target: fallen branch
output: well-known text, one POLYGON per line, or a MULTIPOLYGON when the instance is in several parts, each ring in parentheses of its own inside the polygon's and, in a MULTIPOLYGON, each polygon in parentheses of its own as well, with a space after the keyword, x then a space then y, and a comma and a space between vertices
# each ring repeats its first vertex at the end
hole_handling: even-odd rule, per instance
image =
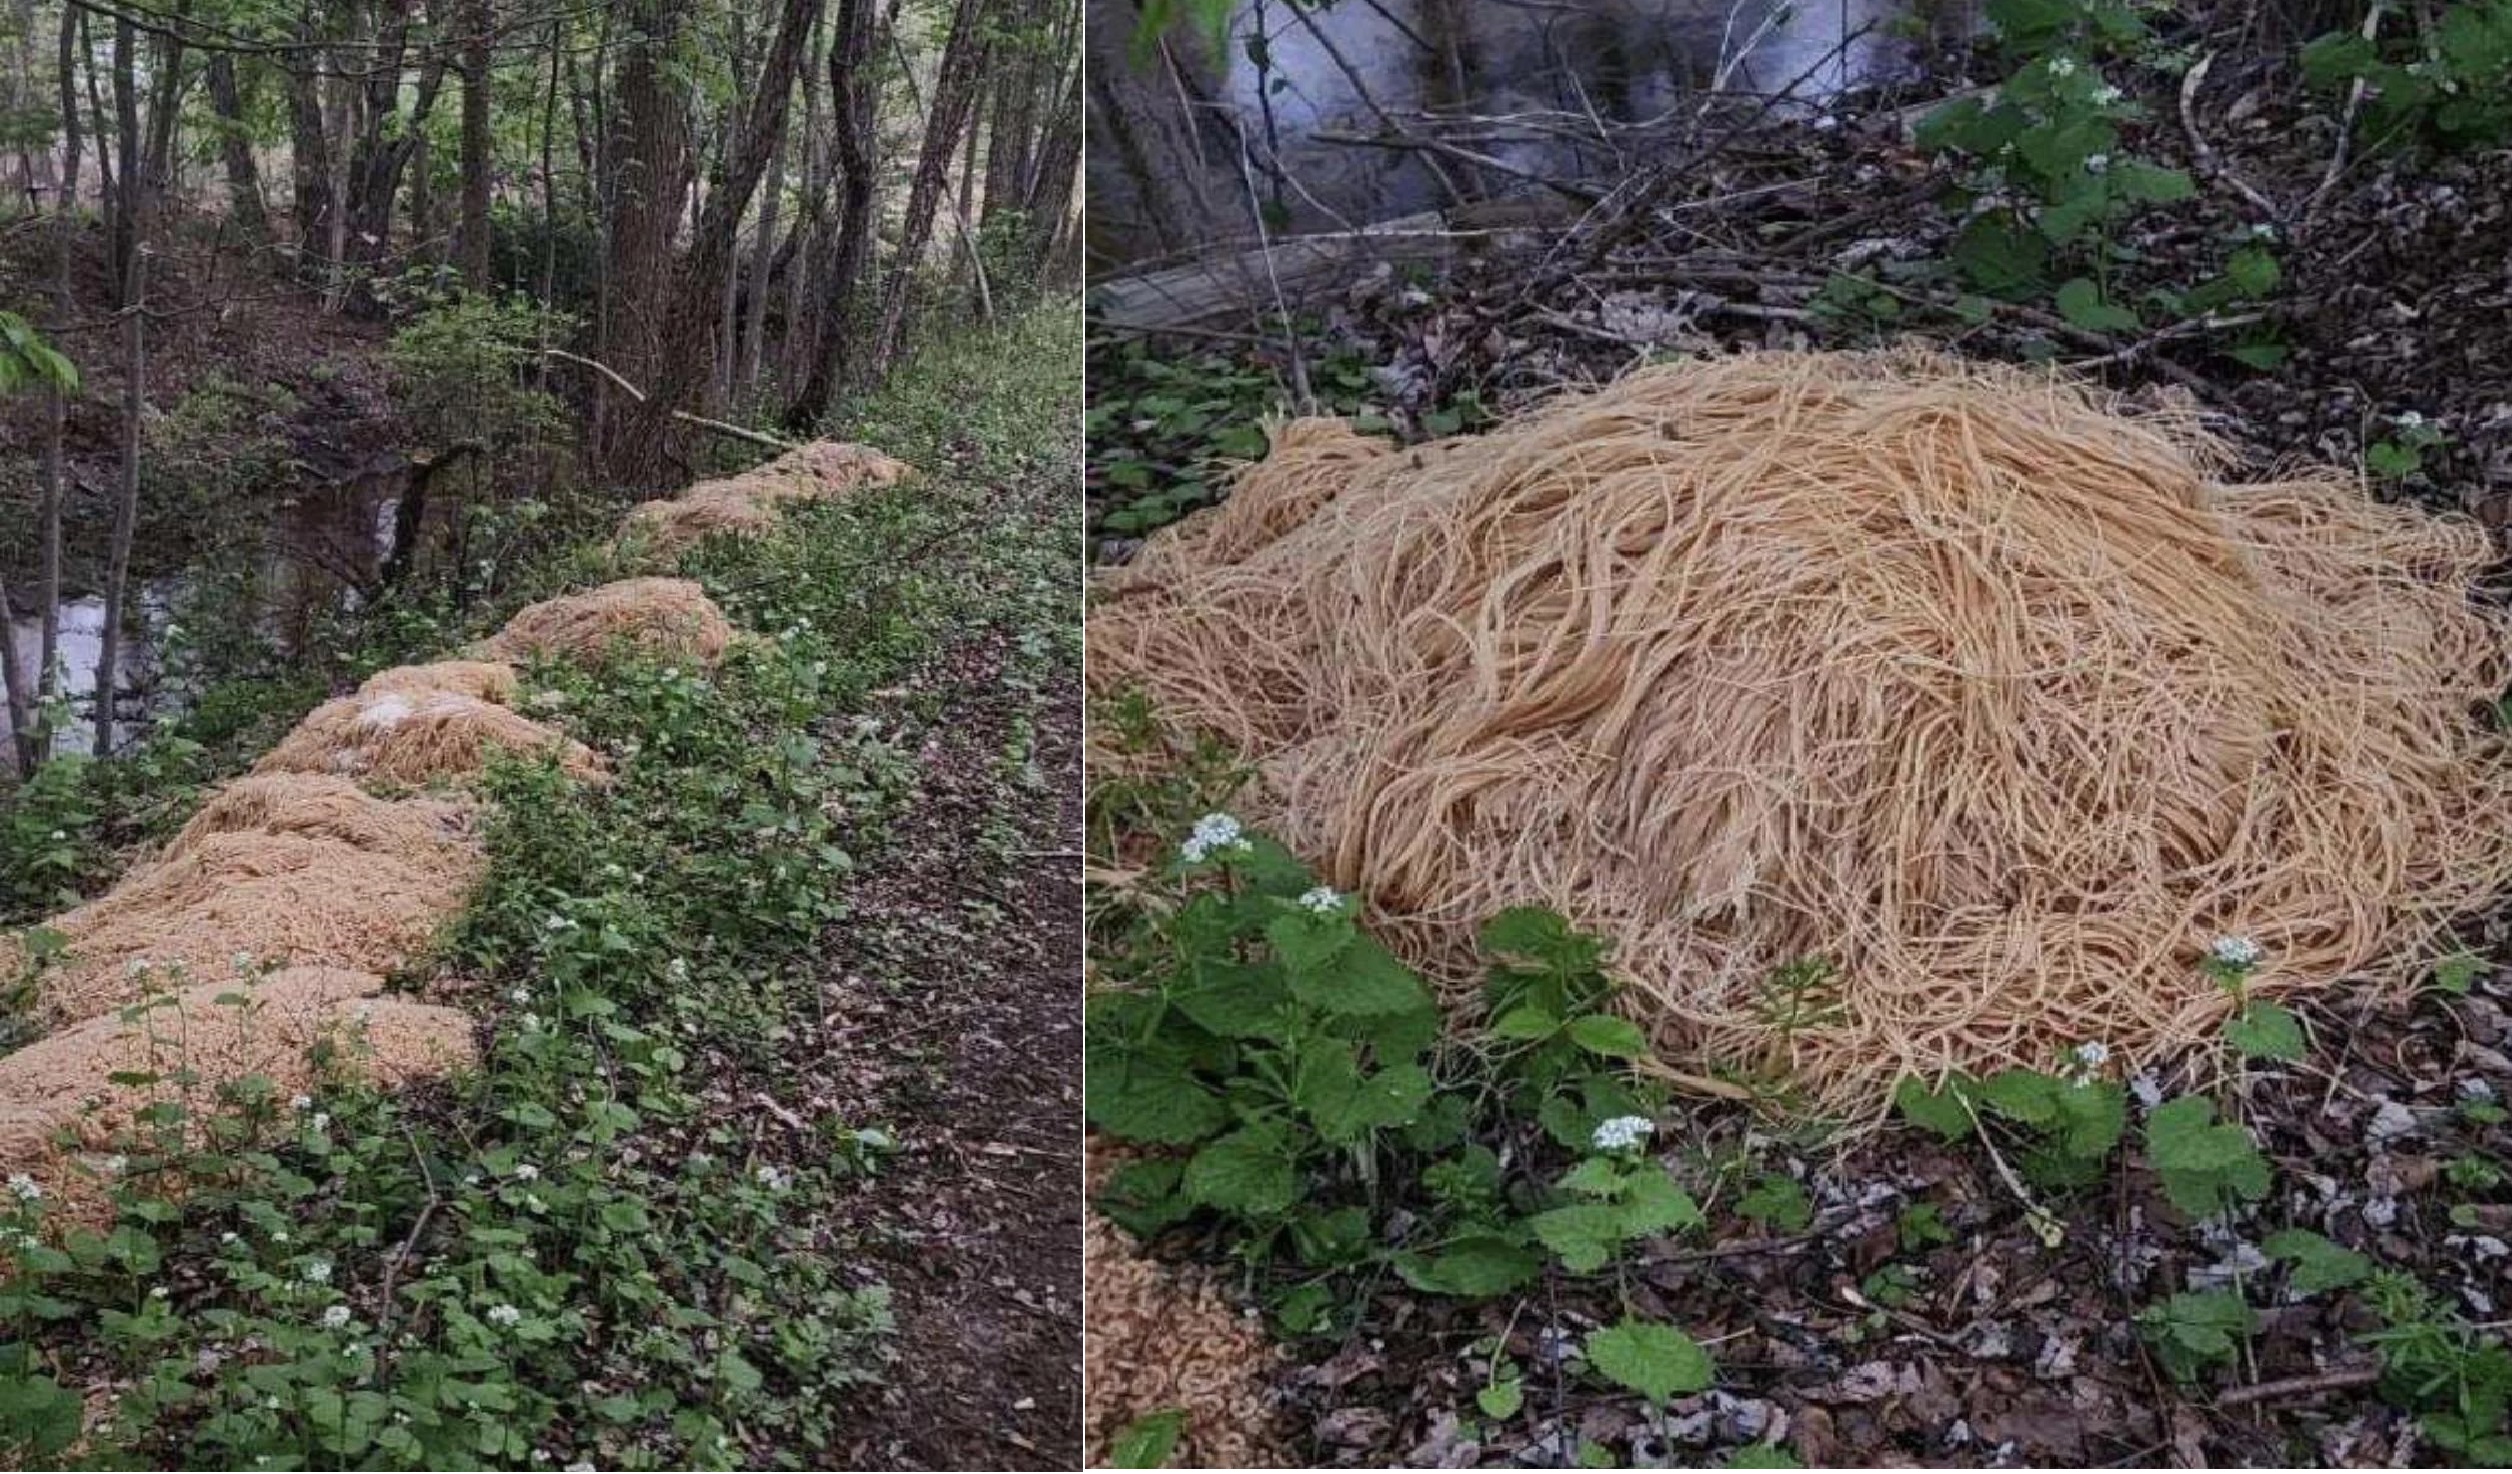
POLYGON ((2258 1383, 2230 1390, 2215 1400, 2220 1408, 2236 1408, 2260 1403, 2315 1396, 2328 1392, 2346 1390, 2371 1385, 2379 1380, 2382 1370, 2377 1366, 2363 1366, 2258 1383))
MULTIPOLYGON (((790 451, 799 448, 799 444, 757 430, 675 409, 671 412, 674 419, 693 426, 775 450, 790 451)), ((641 405, 647 401, 647 395, 614 369, 593 359, 553 347, 545 347, 540 350, 545 356, 570 362, 597 371, 641 405)))

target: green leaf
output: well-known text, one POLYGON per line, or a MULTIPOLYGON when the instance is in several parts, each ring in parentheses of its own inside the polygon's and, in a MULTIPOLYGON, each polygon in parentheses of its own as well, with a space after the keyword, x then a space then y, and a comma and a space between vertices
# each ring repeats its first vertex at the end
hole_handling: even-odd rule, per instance
POLYGON ((2347 1249, 2319 1233, 2303 1229, 2285 1229, 2265 1237, 2260 1246, 2269 1256, 2290 1263, 2289 1282, 2296 1292, 2307 1295, 2358 1284, 2371 1273, 2372 1262, 2363 1254, 2347 1249))
POLYGON ((2272 338, 2260 338, 2227 348, 2226 355, 2245 366, 2264 371, 2272 370, 2282 365, 2290 356, 2291 350, 2287 345, 2272 338))
POLYGON ((1524 1400, 1523 1381, 1513 1376, 1508 1380, 1492 1383, 1478 1390, 1476 1398, 1478 1407, 1486 1416, 1499 1420, 1511 1418, 1522 1408, 1524 1400))
POLYGON ((2063 317, 2078 327, 2098 332, 2114 332, 2132 330, 2140 324, 2133 310, 2105 301, 2096 283, 2080 276, 2059 286, 2054 296, 2054 304, 2063 317))
POLYGON ((1968 1083, 1962 1076, 1950 1081, 1943 1091, 1933 1091, 1916 1076, 1905 1076, 1895 1088, 1895 1103, 1905 1117, 1915 1124, 1949 1141, 1960 1140, 1972 1134, 1976 1123, 1958 1095, 1968 1083))
POLYGON ((1950 256, 1978 290, 1995 297, 2019 297, 2039 292, 2048 277, 2049 253, 2047 244, 2036 234, 2022 230, 1998 215, 1981 215, 1964 228, 1950 248, 1950 256))
POLYGON ((1092 1054, 1085 1086, 1087 1119, 1104 1130, 1123 1139, 1165 1145, 1183 1145, 1203 1139, 1219 1129, 1229 1120, 1226 1108, 1179 1065, 1135 1053, 1103 1050, 1092 1054))
POLYGON ((1623 1212, 1616 1206, 1604 1204, 1581 1204, 1538 1212, 1526 1221, 1540 1242, 1562 1260, 1564 1267, 1573 1273, 1592 1273, 1606 1266, 1622 1243, 1623 1212))
POLYGON ((1628 1020, 1613 1015, 1587 1014, 1570 1020, 1567 1031, 1569 1038, 1582 1049, 1604 1057, 1620 1059, 1644 1058, 1649 1052, 1646 1037, 1638 1027, 1628 1020))
POLYGON ((2480 958, 2468 952, 2461 952, 2438 962, 2433 968, 2432 977, 2433 986, 2441 992, 2455 996, 2466 996, 2485 965, 2480 958))
MULTIPOLYGON (((1418 977, 1400 963, 1374 937, 1355 935, 1335 954, 1331 968, 1292 971, 1291 987, 1301 1001, 1334 1015, 1399 1015, 1435 1006, 1418 977)), ((1348 918, 1339 923, 1349 932, 1348 918)))
POLYGON ((1136 1419, 1118 1432, 1110 1444, 1110 1460, 1113 1467, 1138 1469, 1165 1467, 1182 1435, 1185 1413, 1180 1409, 1168 1409, 1136 1419))
POLYGON ((1626 1317, 1616 1325, 1590 1334, 1585 1344, 1588 1361, 1600 1375, 1661 1405, 1676 1395, 1705 1391, 1715 1380, 1715 1366, 1707 1352, 1676 1326, 1626 1317))
POLYGON ((2241 294, 2248 297, 2261 297, 2274 290, 2281 280, 2282 274, 2280 264, 2273 253, 2261 247, 2249 246, 2235 251, 2227 262, 2226 277, 2241 294))
POLYGON ((2225 1038, 2245 1057, 2289 1062, 2305 1058, 2308 1047, 2301 1021, 2292 1011, 2272 1001, 2255 998, 2225 1028, 2225 1038))
POLYGON ((1493 1233, 1463 1237, 1436 1254, 1400 1256, 1395 1263, 1399 1273, 1410 1285, 1425 1292, 1469 1298, 1485 1298, 1509 1292, 1531 1281, 1542 1270, 1543 1259, 1522 1245, 1493 1233))
POLYGON ((1801 1469, 1806 1466, 1784 1445, 1766 1442, 1754 1444, 1737 1450, 1726 1460, 1724 1467, 1731 1469, 1801 1469))
POLYGON ((1621 1200, 1621 1231, 1627 1237, 1639 1237, 1697 1227, 1707 1221, 1697 1203, 1663 1167, 1643 1167, 1624 1182, 1621 1200))
POLYGON ((1500 1039, 1525 1042, 1547 1039, 1561 1028, 1560 1020, 1549 1011, 1537 1005, 1527 1004, 1511 1009, 1496 1020, 1492 1027, 1493 1034, 1500 1039))
POLYGON ((1288 1148, 1272 1130, 1262 1127, 1244 1127, 1202 1147, 1189 1162, 1184 1178, 1185 1192, 1196 1203, 1252 1217, 1269 1217, 1287 1209, 1297 1196, 1297 1171, 1288 1148))
POLYGON ((2265 1196, 2271 1184, 2271 1170, 2243 1127, 2215 1122, 2215 1103, 2200 1095, 2171 1100, 2153 1110, 2146 1124, 2148 1158, 2170 1200, 2184 1212, 2203 1219, 2222 1211, 2234 1201, 2254 1201, 2265 1196))
POLYGON ((1740 1215, 1782 1233, 1799 1233, 1812 1223, 1813 1210, 1810 1196, 1803 1185, 1790 1177, 1775 1173, 1765 1175, 1738 1200, 1737 1209, 1740 1215))

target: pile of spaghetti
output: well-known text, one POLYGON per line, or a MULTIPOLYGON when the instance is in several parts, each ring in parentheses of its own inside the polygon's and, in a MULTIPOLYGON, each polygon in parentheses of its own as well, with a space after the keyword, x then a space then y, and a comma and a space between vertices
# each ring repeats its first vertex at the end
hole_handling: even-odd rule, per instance
POLYGON ((1696 1072, 1786 1073, 1823 1109, 1871 1117, 1896 1076, 2052 1065, 2065 1049, 2098 1041, 2132 1061, 2213 1039, 2236 1001, 2198 965, 2217 937, 2247 937, 2265 950, 2250 989, 2270 994, 2405 969, 2439 924, 2512 878, 2512 770, 2489 708, 2512 669, 2512 624, 2470 598, 2490 544, 2474 524, 2371 501, 2354 479, 2322 472, 2262 485, 2219 482, 2229 457, 2185 415, 2137 415, 2053 375, 1899 354, 1761 354, 1645 370, 1476 436, 1401 450, 1322 420, 1290 423, 1219 511, 1155 539, 1093 612, 1091 681, 1102 694, 1139 686, 1169 722, 1219 735, 1259 765, 1250 813, 1356 893, 1418 964, 1462 979, 1475 923, 1509 904, 1543 902, 1615 940, 1627 1006, 1669 1064, 1696 1072))

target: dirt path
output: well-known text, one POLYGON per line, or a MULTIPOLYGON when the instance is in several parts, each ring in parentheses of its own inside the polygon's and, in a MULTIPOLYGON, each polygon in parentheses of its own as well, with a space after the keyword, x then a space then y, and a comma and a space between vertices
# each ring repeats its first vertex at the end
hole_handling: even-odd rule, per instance
POLYGON ((879 1468, 1071 1468, 1080 1450, 1080 965, 1081 708, 1077 673, 1065 672, 1032 689, 1019 674, 1018 632, 996 626, 974 632, 882 703, 882 718, 921 732, 919 789, 854 917, 832 930, 820 970, 847 1092, 835 1105, 849 1125, 890 1129, 899 1146, 855 1200, 879 1273, 893 1288, 898 1329, 890 1380, 868 1403, 851 1449, 853 1466, 879 1468))

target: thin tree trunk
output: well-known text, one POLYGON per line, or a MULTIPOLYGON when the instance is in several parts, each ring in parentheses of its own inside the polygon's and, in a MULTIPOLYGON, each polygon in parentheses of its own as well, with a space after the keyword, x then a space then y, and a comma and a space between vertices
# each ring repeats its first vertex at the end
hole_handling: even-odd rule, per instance
POLYGON ((843 179, 836 256, 828 270, 810 368, 782 420, 789 433, 810 434, 827 414, 837 388, 853 370, 850 336, 854 329, 858 294, 871 258, 877 185, 873 158, 877 125, 877 91, 868 72, 875 39, 872 0, 839 0, 829 62, 829 99, 843 179))
POLYGON ((769 161, 752 254, 736 378, 736 393, 744 402, 756 394, 763 353, 762 341, 784 182, 790 95, 780 100, 775 117, 775 142, 769 161))
POLYGON ((9 602, 4 578, 0 578, 0 693, 4 693, 15 769, 21 776, 31 775, 39 761, 32 712, 32 689, 17 650, 14 630, 9 617, 9 602))
MULTIPOLYGON (((44 757, 50 753, 52 702, 59 694, 59 610, 62 587, 62 523, 67 485, 64 445, 68 404, 66 392, 57 387, 48 389, 39 534, 41 545, 39 663, 37 681, 41 699, 39 746, 44 757)), ((58 86, 65 144, 65 179, 71 189, 54 221, 55 267, 53 302, 56 328, 67 325, 75 315, 71 279, 75 226, 75 190, 83 144, 75 82, 74 51, 84 52, 85 12, 68 12, 62 20, 58 86)))
POLYGON ((207 68, 209 93, 219 124, 220 148, 227 184, 230 218, 250 248, 258 249, 271 239, 261 186, 245 115, 245 100, 237 80, 233 57, 226 52, 211 53, 207 68))
POLYGON ((113 60, 117 117, 121 149, 122 231, 116 242, 123 332, 121 460, 103 600, 103 620, 94 689, 95 755, 108 756, 113 747, 123 617, 132 540, 137 518, 140 431, 145 399, 145 250, 140 228, 147 211, 146 165, 142 161, 135 60, 136 31, 128 17, 117 19, 113 60))
POLYGON ((922 147, 901 232, 900 247, 887 279, 869 367, 874 379, 886 374, 902 353, 908 339, 915 283, 939 206, 946 197, 948 169, 970 115, 986 47, 983 0, 959 0, 935 84, 922 147))
POLYGON ((460 168, 462 175, 460 237, 458 257, 465 284, 474 291, 487 292, 491 283, 490 205, 491 201, 490 112, 493 0, 466 0, 458 23, 463 27, 460 168))

